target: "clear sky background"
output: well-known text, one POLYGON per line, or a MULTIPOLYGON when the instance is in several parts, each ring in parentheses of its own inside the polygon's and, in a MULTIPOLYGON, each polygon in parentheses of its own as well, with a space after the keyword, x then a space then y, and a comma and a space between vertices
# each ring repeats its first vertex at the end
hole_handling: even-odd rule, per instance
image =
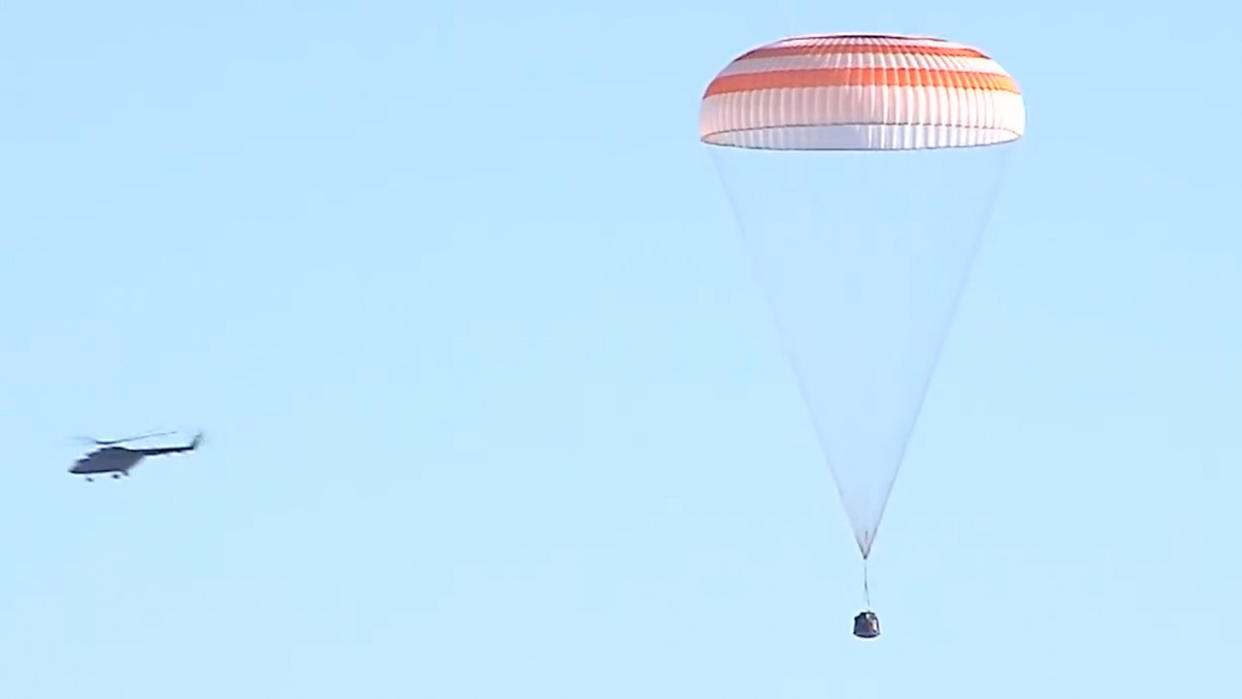
POLYGON ((668 2, 584 3, 350 2, 43 2, 0 4, 0 556, 0 695, 7 697, 938 697, 1237 696, 1242 462, 1242 238, 1237 234, 1236 15, 1221 3, 950 3, 668 2), (709 156, 697 140, 698 99, 711 76, 742 50, 791 34, 841 31, 910 32, 943 36, 988 50, 1023 86, 1028 119, 885 516, 872 559, 872 595, 885 635, 868 644, 848 633, 861 599, 858 553, 709 156), (74 435, 121 436, 159 427, 208 431, 201 452, 144 463, 129 480, 85 483, 65 472, 85 448, 74 435))

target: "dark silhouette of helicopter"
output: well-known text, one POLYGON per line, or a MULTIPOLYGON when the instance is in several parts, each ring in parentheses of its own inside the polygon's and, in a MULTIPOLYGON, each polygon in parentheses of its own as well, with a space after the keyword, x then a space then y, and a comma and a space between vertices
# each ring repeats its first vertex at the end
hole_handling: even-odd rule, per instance
POLYGON ((92 475, 110 473, 114 479, 129 475, 129 471, 133 468, 145 457, 193 451, 201 444, 202 434, 197 434, 189 445, 147 448, 133 448, 117 445, 124 443, 172 433, 156 433, 116 440, 90 440, 104 447, 88 454, 77 461, 68 471, 73 474, 85 475, 88 482, 93 480, 92 475))

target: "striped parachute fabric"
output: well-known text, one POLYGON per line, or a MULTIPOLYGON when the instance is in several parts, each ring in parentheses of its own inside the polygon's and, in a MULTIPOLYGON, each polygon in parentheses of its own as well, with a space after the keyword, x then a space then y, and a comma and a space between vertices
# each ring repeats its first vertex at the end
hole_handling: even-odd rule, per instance
POLYGON ((710 82, 700 106, 700 140, 711 145, 781 150, 894 150, 994 145, 1021 138, 1025 125, 1024 104, 1017 84, 992 58, 972 47, 935 38, 890 35, 833 34, 789 38, 756 48, 735 59, 710 82))

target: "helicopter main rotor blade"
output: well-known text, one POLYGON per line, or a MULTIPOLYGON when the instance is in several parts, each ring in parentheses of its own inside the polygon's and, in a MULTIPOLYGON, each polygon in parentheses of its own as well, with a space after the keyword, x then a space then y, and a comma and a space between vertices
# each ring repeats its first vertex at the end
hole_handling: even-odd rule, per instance
POLYGON ((126 442, 141 440, 161 436, 165 436, 175 434, 174 432, 155 432, 137 436, 112 440, 101 440, 93 438, 84 438, 97 445, 105 446, 114 445, 126 442))

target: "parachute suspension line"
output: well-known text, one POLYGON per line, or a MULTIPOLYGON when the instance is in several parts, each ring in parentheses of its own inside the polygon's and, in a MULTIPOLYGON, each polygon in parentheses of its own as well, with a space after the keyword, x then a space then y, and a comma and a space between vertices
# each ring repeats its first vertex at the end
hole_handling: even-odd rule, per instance
POLYGON ((863 558, 863 571, 864 589, 865 605, 868 610, 870 610, 871 606, 869 594, 867 564, 867 559, 863 558))

